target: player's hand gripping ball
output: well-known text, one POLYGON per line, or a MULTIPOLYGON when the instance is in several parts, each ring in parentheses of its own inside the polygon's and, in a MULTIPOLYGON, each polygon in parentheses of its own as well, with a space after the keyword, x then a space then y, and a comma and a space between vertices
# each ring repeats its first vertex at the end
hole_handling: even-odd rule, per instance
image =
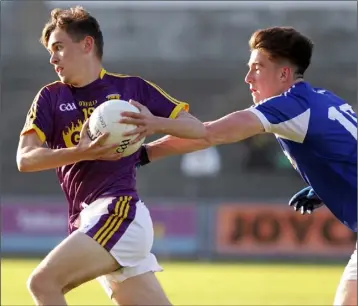
POLYGON ((123 100, 109 100, 96 107, 89 119, 89 137, 93 140, 105 133, 110 133, 104 144, 119 144, 115 152, 122 154, 123 157, 129 156, 137 151, 145 140, 145 138, 131 145, 130 142, 139 135, 133 135, 124 137, 123 134, 133 130, 137 127, 131 124, 126 124, 118 122, 122 119, 121 113, 126 111, 139 113, 140 112, 138 108, 123 100))
POLYGON ((292 197, 289 202, 289 206, 293 207, 295 211, 300 211, 303 216, 305 213, 312 214, 314 210, 324 205, 324 204, 321 199, 317 196, 315 192, 311 186, 309 186, 301 190, 292 197))

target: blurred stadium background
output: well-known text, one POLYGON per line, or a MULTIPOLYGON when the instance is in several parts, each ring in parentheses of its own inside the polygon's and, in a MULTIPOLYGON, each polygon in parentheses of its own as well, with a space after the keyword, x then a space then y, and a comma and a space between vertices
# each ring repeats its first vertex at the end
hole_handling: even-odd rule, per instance
MULTIPOLYGON (((104 33, 105 43, 104 66, 108 71, 141 76, 156 83, 176 98, 190 102, 192 113, 203 121, 217 118, 229 112, 251 106, 251 98, 244 80, 249 55, 247 42, 252 32, 259 28, 277 25, 293 26, 311 37, 316 44, 312 65, 305 78, 314 84, 334 91, 356 107, 356 57, 357 53, 356 34, 357 2, 296 2, 264 1, 221 2, 149 1, 138 2, 98 1, 87 2, 61 1, 1 1, 1 128, 2 132, 1 155, 1 244, 2 260, 1 305, 28 305, 32 303, 25 286, 26 278, 41 258, 66 236, 66 203, 53 171, 24 174, 17 171, 15 158, 18 136, 33 98, 41 87, 57 78, 48 62, 48 53, 37 41, 52 8, 81 4, 97 17, 104 33)), ((141 196, 151 209, 156 235, 154 250, 167 270, 159 276, 175 305, 327 305, 332 304, 335 289, 342 271, 352 251, 356 237, 335 220, 325 208, 309 217, 296 215, 287 206, 288 198, 304 185, 280 150, 273 136, 260 136, 246 141, 160 161, 138 170, 138 185, 141 196), (299 287, 303 281, 308 288, 299 287)), ((71 305, 110 305, 98 284, 92 282, 68 295, 71 305)))

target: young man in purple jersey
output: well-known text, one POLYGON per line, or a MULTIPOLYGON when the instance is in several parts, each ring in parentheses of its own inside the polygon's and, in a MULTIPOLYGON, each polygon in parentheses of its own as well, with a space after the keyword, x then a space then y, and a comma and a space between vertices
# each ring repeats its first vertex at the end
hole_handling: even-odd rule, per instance
MULTIPOLYGON (((313 47, 312 41, 291 27, 274 27, 256 31, 251 37, 249 44, 251 51, 248 72, 244 81, 249 84, 255 106, 248 109, 232 113, 215 121, 205 123, 207 133, 204 139, 195 140, 181 139, 177 137, 167 136, 142 146, 140 165, 168 156, 187 153, 217 145, 232 143, 266 132, 274 134, 284 152, 295 168, 309 186, 292 197, 289 204, 303 213, 310 212, 324 204, 338 219, 352 231, 357 232, 357 116, 347 102, 327 90, 314 88, 302 78, 310 64, 313 47)), ((337 290, 334 305, 357 305, 357 250, 356 248, 343 274, 337 290)), ((122 120, 127 123, 143 123, 135 113, 123 113, 128 117, 122 120)), ((146 135, 145 128, 141 124, 136 131, 142 132, 141 137, 146 135)), ((304 288, 304 283, 297 286, 304 288)))
POLYGON ((51 12, 51 18, 43 29, 41 41, 50 54, 50 61, 61 80, 42 87, 34 99, 21 134, 17 154, 17 162, 20 172, 30 172, 55 169, 62 189, 68 201, 69 236, 51 251, 32 273, 28 281, 28 286, 36 305, 66 305, 64 295, 72 289, 90 280, 97 278, 115 304, 128 305, 171 305, 153 273, 162 270, 151 250, 153 242, 153 226, 149 211, 140 199, 136 189, 136 165, 139 160, 139 152, 123 158, 115 152, 116 145, 102 145, 107 135, 103 135, 94 141, 90 140, 87 131, 88 119, 95 108, 109 99, 136 100, 143 116, 152 129, 146 133, 159 132, 185 138, 201 138, 205 136, 205 126, 188 113, 188 104, 174 99, 157 85, 138 77, 108 73, 102 66, 103 37, 97 20, 80 6, 66 10, 56 9, 51 12))

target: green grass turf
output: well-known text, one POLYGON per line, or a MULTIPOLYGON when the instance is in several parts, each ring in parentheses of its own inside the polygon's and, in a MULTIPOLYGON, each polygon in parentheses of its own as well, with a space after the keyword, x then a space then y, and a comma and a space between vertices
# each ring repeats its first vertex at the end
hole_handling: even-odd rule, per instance
MULTIPOLYGON (((251 263, 231 263, 227 264, 217 263, 193 263, 163 262, 165 271, 157 274, 173 305, 332 305, 337 284, 344 267, 343 265, 307 265, 251 263)), ((1 259, 1 305, 34 305, 26 287, 26 280, 28 276, 38 263, 38 260, 23 260, 1 259)), ((97 281, 93 281, 83 285, 69 293, 66 298, 69 305, 112 305, 97 281)))

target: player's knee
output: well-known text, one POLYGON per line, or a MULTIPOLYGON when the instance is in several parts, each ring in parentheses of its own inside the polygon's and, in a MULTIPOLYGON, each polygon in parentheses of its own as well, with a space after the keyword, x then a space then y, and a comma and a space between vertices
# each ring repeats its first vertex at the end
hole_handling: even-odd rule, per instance
POLYGON ((27 287, 30 292, 35 295, 40 295, 46 293, 46 292, 61 291, 61 287, 51 276, 51 275, 44 270, 40 271, 35 270, 30 276, 27 281, 27 287))

